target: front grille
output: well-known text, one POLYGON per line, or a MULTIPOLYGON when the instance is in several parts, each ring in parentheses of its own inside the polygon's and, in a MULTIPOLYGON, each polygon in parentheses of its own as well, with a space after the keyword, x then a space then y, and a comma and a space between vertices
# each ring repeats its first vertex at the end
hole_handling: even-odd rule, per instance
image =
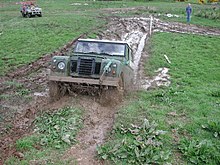
POLYGON ((70 63, 70 72, 74 74, 74 73, 78 73, 80 75, 86 75, 86 76, 94 74, 100 74, 101 66, 101 62, 95 62, 95 59, 86 59, 78 58, 78 60, 71 60, 70 63))
POLYGON ((78 58, 78 63, 77 68, 79 76, 80 75, 90 75, 94 74, 95 68, 95 59, 88 59, 78 58))

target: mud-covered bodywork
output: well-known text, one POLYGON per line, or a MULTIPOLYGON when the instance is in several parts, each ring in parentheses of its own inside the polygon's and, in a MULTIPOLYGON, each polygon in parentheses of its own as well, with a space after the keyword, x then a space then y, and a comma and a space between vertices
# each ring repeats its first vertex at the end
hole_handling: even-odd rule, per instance
POLYGON ((85 39, 79 39, 74 49, 72 54, 69 56, 54 56, 51 61, 52 65, 52 69, 50 73, 49 80, 56 82, 68 82, 78 84, 92 85, 105 86, 109 86, 120 87, 124 89, 128 89, 132 84, 133 76, 134 76, 133 69, 133 58, 131 49, 126 42, 116 41, 99 40, 85 39))

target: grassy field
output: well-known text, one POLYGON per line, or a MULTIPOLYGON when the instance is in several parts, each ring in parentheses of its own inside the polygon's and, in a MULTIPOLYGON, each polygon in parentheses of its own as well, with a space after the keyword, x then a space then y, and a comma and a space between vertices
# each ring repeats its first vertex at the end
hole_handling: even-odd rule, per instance
MULTIPOLYGON (((150 9, 145 9, 138 11, 127 13, 126 16, 131 15, 146 16, 150 14, 162 14, 161 17, 163 19, 175 21, 185 22, 185 9, 186 3, 178 3, 174 2, 170 3, 164 2, 151 2, 117 1, 108 2, 104 1, 74 1, 70 0, 62 1, 56 0, 52 1, 48 0, 47 1, 39 0, 38 3, 43 9, 43 18, 34 18, 28 19, 22 18, 20 12, 19 14, 20 5, 16 4, 17 1, 13 0, 9 1, 5 0, 1 2, 0 13, 1 11, 0 20, 0 75, 3 75, 12 69, 13 71, 20 66, 26 64, 35 60, 47 53, 50 53, 57 50, 68 42, 79 36, 81 34, 87 33, 89 37, 95 37, 94 33, 104 26, 106 23, 102 16, 110 16, 108 12, 98 9, 111 8, 123 8, 139 6, 144 7, 142 6, 150 7, 150 9), (162 15, 166 13, 178 14, 180 18, 168 18, 162 15), (77 2, 82 4, 80 5, 73 5, 77 2)), ((219 20, 213 20, 201 17, 193 16, 192 23, 211 26, 220 27, 219 20)), ((195 9, 195 13, 201 10, 206 10, 204 9, 212 10, 212 5, 203 5, 193 4, 193 8, 195 9)), ((220 13, 218 7, 215 12, 217 15, 220 13)), ((115 14, 118 16, 124 16, 126 15, 115 14)))
MULTIPOLYGON (((146 64, 146 74, 152 75, 157 68, 162 67, 166 67, 170 68, 169 74, 171 75, 172 82, 170 87, 145 91, 141 91, 131 94, 127 98, 127 104, 117 114, 115 123, 113 130, 105 144, 98 148, 99 158, 112 161, 116 164, 143 164, 147 162, 150 164, 156 163, 163 164, 170 162, 173 164, 220 164, 220 144, 219 140, 220 136, 220 87, 220 81, 219 64, 220 58, 219 54, 220 48, 215 46, 220 42, 220 38, 215 37, 211 37, 165 33, 155 33, 151 39, 151 45, 144 51, 150 51, 151 56, 146 64), (168 64, 163 56, 165 53, 173 63, 168 64), (166 39, 166 43, 160 41, 166 39)), ((81 121, 80 116, 83 114, 78 109, 64 108, 57 112, 44 114, 36 120, 36 126, 41 136, 37 134, 18 140, 16 144, 17 150, 25 153, 25 160, 21 161, 13 157, 7 160, 5 164, 12 164, 13 161, 19 164, 28 164, 29 161, 34 159, 38 162, 44 162, 46 159, 48 164, 52 163, 59 164, 63 153, 68 145, 68 137, 66 143, 63 132, 62 135, 53 125, 59 120, 59 128, 68 128, 68 125, 72 125, 71 121, 81 121), (34 145, 43 143, 43 150, 36 149, 34 145), (47 120, 51 120, 51 125, 47 125, 47 120), (60 114, 66 120, 59 119, 60 114), (71 113, 76 114, 71 117, 71 113)), ((71 143, 74 143, 75 131, 73 137, 71 143)), ((64 133, 68 133, 70 131, 65 129, 64 133)), ((74 160, 66 160, 66 164, 70 161, 74 160)))
MULTIPOLYGON (((137 92, 132 98, 129 104, 120 111, 116 119, 113 133, 107 143, 99 149, 99 153, 102 158, 113 160, 117 164, 141 164, 145 162, 162 164, 168 162, 175 164, 220 164, 220 141, 219 143, 220 123, 220 68, 219 64, 220 58, 220 47, 217 46, 220 41, 220 37, 207 37, 192 35, 187 35, 164 33, 157 33, 151 38, 150 51, 151 56, 149 60, 146 64, 146 73, 152 75, 155 70, 161 67, 167 67, 170 69, 169 73, 171 76, 172 82, 171 86, 167 88, 137 92), (142 146, 143 140, 137 141, 137 135, 128 131, 124 134, 125 127, 131 129, 129 124, 141 125, 145 118, 151 122, 155 121, 157 124, 157 129, 151 126, 145 135, 150 137, 144 140, 146 145, 142 146), (152 138, 150 128, 154 131, 161 130, 166 131, 165 135, 161 135, 160 141, 162 144, 159 152, 154 144, 150 145, 145 142, 152 138), (163 56, 165 53, 169 58, 173 64, 168 64, 163 56), (145 153, 150 148, 156 158, 145 153), (149 160, 141 160, 145 155, 149 160), (131 163, 129 157, 136 161, 131 163), (113 152, 116 147, 118 152, 113 152), (118 148, 115 146, 124 146, 118 148), (126 144, 121 142, 127 141, 126 144), (167 153, 168 149, 171 153, 167 153), (167 42, 160 42, 165 40, 167 42), (165 155, 160 152, 166 153, 165 155)), ((142 136, 141 134, 142 128, 139 127, 138 136, 142 136)))
MULTIPOLYGON (((99 147, 98 151, 100 159, 107 159, 116 162, 116 164, 140 164, 144 162, 151 164, 155 163, 162 164, 169 162, 173 164, 220 164, 220 144, 219 140, 220 134, 220 65, 219 67, 220 56, 219 37, 211 37, 165 33, 155 33, 151 39, 151 45, 144 51, 150 51, 150 57, 145 67, 146 74, 153 75, 155 70, 161 67, 169 67, 172 82, 170 87, 166 88, 138 92, 130 94, 127 98, 127 105, 122 108, 117 115, 113 131, 104 145, 99 147), (168 64, 163 57, 165 53, 173 64, 168 64), (143 140, 147 143, 143 144, 143 140)), ((87 33, 88 37, 93 38, 100 29, 105 30, 106 23, 104 17, 112 16, 110 13, 99 9, 112 8, 125 8, 137 6, 141 7, 146 6, 151 8, 133 12, 131 11, 125 15, 121 14, 116 14, 113 16, 146 16, 150 14, 162 14, 159 18, 171 21, 185 22, 185 7, 187 3, 167 2, 161 2, 157 1, 149 2, 119 1, 115 2, 95 1, 83 1, 67 0, 63 1, 55 0, 38 0, 38 4, 43 8, 43 18, 22 18, 19 12, 20 5, 15 4, 16 0, 1 0, 0 6, 0 76, 4 75, 12 69, 14 70, 20 66, 35 60, 46 54, 57 50, 68 42, 82 34, 87 33), (178 14, 180 18, 170 18, 162 16, 167 13, 178 14), (82 5, 74 5, 75 2, 84 4, 82 5)), ((82 112, 74 108, 60 109, 59 113, 45 114, 40 117, 35 124, 40 132, 43 136, 33 136, 18 140, 16 144, 17 149, 25 154, 26 160, 21 161, 13 157, 7 160, 5 164, 28 164, 30 160, 38 160, 37 163, 60 164, 60 160, 63 152, 68 146, 70 135, 63 136, 59 135, 54 127, 49 125, 46 127, 44 122, 45 116, 53 121, 57 121, 61 112, 65 113, 67 123, 60 121, 60 127, 66 127, 66 125, 71 124, 72 119, 81 121, 82 112), (46 145, 40 150, 35 148, 35 143, 39 141, 46 145), (45 130, 52 130, 55 134, 50 134, 45 130), (76 116, 70 116, 73 111, 76 116), (48 159, 50 162, 43 162, 48 159)), ((219 19, 213 19, 214 15, 219 15, 219 8, 213 12, 213 5, 203 5, 193 4, 193 11, 192 24, 195 24, 220 28, 219 19)), ((72 139, 71 144, 74 144, 74 135, 71 135, 72 139)), ((76 133, 80 127, 77 127, 76 133)))

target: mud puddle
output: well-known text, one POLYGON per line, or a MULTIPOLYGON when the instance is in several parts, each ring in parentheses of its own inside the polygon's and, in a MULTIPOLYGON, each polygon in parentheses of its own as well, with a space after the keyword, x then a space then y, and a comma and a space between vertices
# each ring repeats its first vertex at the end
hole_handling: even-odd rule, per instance
MULTIPOLYGON (((51 56, 64 54, 73 47, 75 40, 73 40, 58 51, 44 56, 38 60, 30 64, 20 68, 16 71, 0 78, 0 91, 4 96, 6 98, 0 98, 0 112, 1 116, 0 125, 1 125, 0 130, 1 134, 0 141, 0 153, 3 155, 2 160, 12 155, 16 152, 15 148, 9 148, 16 140, 30 132, 29 128, 37 113, 45 109, 57 109, 65 106, 78 104, 85 110, 84 123, 84 128, 82 129, 77 137, 78 145, 74 146, 64 155, 64 159, 70 156, 76 158, 79 164, 103 164, 95 159, 96 151, 96 147, 104 142, 107 133, 111 130, 114 120, 114 116, 118 108, 117 106, 103 106, 97 102, 97 97, 87 96, 79 96, 80 99, 69 97, 65 97, 54 103, 49 103, 48 92, 47 70, 49 66, 48 63, 51 57, 51 56), (7 81, 13 81, 22 84, 22 89, 27 89, 30 91, 20 91, 13 85, 8 85, 7 81), (5 131, 5 124, 11 125, 5 131)), ((152 78, 146 77, 144 73, 143 65, 148 55, 144 50, 144 47, 150 36, 149 31, 150 18, 139 17, 123 18, 113 17, 108 20, 107 30, 99 33, 97 38, 101 39, 118 40, 128 41, 133 51, 134 57, 135 84, 140 89, 146 89, 163 85, 169 85, 170 81, 169 78, 168 68, 161 68, 157 71, 157 75, 152 78)), ((220 35, 219 29, 209 29, 185 24, 164 22, 158 19, 154 19, 152 32, 159 31, 185 33, 189 33, 205 35, 220 35)), ((83 34, 80 38, 86 38, 83 34)))

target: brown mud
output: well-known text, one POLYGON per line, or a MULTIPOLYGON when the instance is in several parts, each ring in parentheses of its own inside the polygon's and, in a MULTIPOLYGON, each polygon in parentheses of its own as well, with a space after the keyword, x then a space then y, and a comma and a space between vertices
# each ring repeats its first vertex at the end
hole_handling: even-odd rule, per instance
POLYGON ((103 106, 89 97, 83 96, 79 103, 85 110, 84 121, 84 128, 78 133, 77 138, 79 142, 77 145, 71 147, 64 156, 64 159, 74 156, 79 164, 84 164, 82 165, 91 164, 102 164, 102 162, 98 160, 94 159, 96 155, 96 150, 97 146, 102 144, 103 143, 106 136, 106 133, 111 130, 113 124, 114 118, 114 116, 117 111, 117 106, 103 106))
MULTIPOLYGON (((6 76, 0 78, 0 91, 1 95, 0 102, 0 164, 9 157, 13 155, 19 155, 14 146, 16 140, 26 135, 31 134, 31 127, 37 114, 45 110, 51 110, 61 108, 65 106, 72 106, 76 105, 85 109, 84 122, 84 126, 77 136, 78 144, 70 148, 62 158, 66 159, 73 156, 78 162, 78 164, 100 164, 104 163, 99 161, 95 158, 96 154, 96 147, 104 142, 106 135, 111 129, 114 121, 114 117, 120 105, 110 103, 107 105, 100 104, 96 96, 79 95, 75 97, 66 96, 53 103, 49 102, 48 89, 48 83, 47 76, 50 58, 55 55, 63 55, 69 51, 74 45, 76 38, 59 50, 50 54, 45 55, 38 60, 22 67, 11 73, 6 74, 6 76), (14 84, 15 82, 21 84, 21 88, 14 84), (28 89, 28 92, 20 90, 20 88, 24 89, 28 89), (13 84, 9 83, 13 80, 13 84)), ((145 45, 148 44, 150 36, 149 32, 150 18, 138 17, 124 18, 112 17, 108 19, 107 31, 98 32, 97 37, 99 39, 120 40, 127 41, 130 45, 133 51, 134 57, 135 82, 134 86, 138 89, 148 89, 153 86, 169 85, 170 83, 168 71, 168 68, 158 68, 157 76, 150 78, 146 77, 143 70, 143 64, 148 55, 144 50, 145 45)), ((168 32, 188 33, 206 35, 220 35, 220 30, 218 29, 205 28, 192 25, 187 25, 179 23, 174 23, 164 22, 158 19, 154 19, 152 29, 153 32, 159 31, 168 32)), ((80 38, 86 37, 86 35, 81 35, 80 38)))

